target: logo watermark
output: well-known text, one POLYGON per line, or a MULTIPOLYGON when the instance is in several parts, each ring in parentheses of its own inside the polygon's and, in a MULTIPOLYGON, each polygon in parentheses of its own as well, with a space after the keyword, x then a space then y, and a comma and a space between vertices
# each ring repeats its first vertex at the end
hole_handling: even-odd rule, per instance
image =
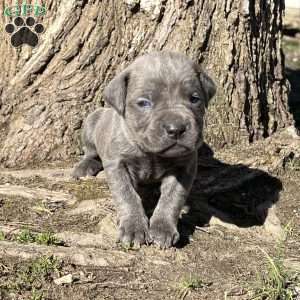
POLYGON ((5 6, 4 11, 4 16, 9 17, 14 17, 25 16, 23 17, 30 15, 37 17, 46 15, 47 11, 47 8, 45 4, 38 5, 37 1, 34 5, 28 4, 25 2, 27 1, 23 1, 23 3, 19 5, 17 1, 16 4, 12 6, 5 6))
POLYGON ((47 9, 45 4, 40 4, 36 1, 34 5, 28 4, 24 0, 20 6, 17 0, 14 5, 10 6, 6 6, 4 10, 4 16, 7 17, 13 18, 13 20, 5 26, 5 30, 10 36, 11 43, 13 47, 18 47, 26 44, 32 47, 36 47, 39 42, 39 35, 44 32, 44 26, 36 21, 36 18, 46 15, 47 9))

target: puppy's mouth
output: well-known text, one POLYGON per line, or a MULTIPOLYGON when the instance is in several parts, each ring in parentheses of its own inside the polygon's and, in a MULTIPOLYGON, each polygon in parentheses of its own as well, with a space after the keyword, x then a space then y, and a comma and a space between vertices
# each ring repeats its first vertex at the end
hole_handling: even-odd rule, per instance
POLYGON ((192 148, 180 143, 176 142, 172 143, 172 144, 160 151, 158 153, 159 156, 169 156, 167 157, 182 155, 190 153, 194 151, 192 148))

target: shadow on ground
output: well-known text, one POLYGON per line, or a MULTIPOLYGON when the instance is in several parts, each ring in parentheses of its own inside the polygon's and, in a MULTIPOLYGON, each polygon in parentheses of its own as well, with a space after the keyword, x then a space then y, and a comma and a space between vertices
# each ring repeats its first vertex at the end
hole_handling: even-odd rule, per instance
POLYGON ((282 184, 280 180, 261 170, 250 168, 242 164, 232 165, 226 164, 214 158, 213 150, 206 144, 200 151, 198 174, 192 189, 188 202, 190 209, 188 213, 184 214, 180 222, 179 226, 181 233, 182 239, 179 246, 181 247, 188 243, 189 238, 198 226, 202 227, 209 223, 211 218, 215 217, 224 222, 242 227, 250 227, 263 225, 268 215, 268 211, 279 199, 279 194, 282 189, 282 184))
POLYGON ((291 26, 284 26, 282 33, 283 31, 283 35, 291 37, 296 37, 297 34, 300 33, 300 29, 299 28, 295 28, 291 26))
MULTIPOLYGON (((300 128, 300 69, 292 69, 287 67, 286 70, 286 74, 291 86, 291 89, 289 97, 289 104, 290 110, 293 115, 296 125, 297 128, 300 128)), ((299 51, 299 56, 300 54, 300 49, 299 51)))

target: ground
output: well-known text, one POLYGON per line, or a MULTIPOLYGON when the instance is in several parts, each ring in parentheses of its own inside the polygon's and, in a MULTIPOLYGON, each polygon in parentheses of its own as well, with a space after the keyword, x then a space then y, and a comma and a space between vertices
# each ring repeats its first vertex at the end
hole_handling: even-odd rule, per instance
MULTIPOLYGON (((38 166, 24 170, 0 170, 0 299, 172 299, 300 299, 300 253, 300 160, 299 155, 300 139, 292 127, 266 140, 258 142, 250 146, 237 146, 213 153, 208 146, 202 150, 199 166, 199 173, 189 200, 191 208, 183 213, 179 226, 182 238, 178 247, 167 250, 161 250, 153 246, 144 246, 140 249, 125 248, 115 243, 116 233, 116 214, 103 173, 96 178, 75 181, 70 178, 71 163, 38 166), (258 277, 265 278, 263 285, 258 277), (277 281, 273 284, 273 274, 277 281), (279 294, 271 294, 276 289, 279 294)), ((284 43, 287 63, 287 73, 292 85, 290 104, 292 112, 299 123, 299 114, 300 26, 293 18, 286 20, 284 43)))
POLYGON ((296 121, 298 128, 300 125, 300 104, 299 106, 300 98, 300 11, 295 9, 291 9, 287 11, 285 22, 284 35, 283 44, 285 52, 286 58, 286 70, 288 78, 291 84, 291 90, 289 102, 291 110, 293 114, 296 121))

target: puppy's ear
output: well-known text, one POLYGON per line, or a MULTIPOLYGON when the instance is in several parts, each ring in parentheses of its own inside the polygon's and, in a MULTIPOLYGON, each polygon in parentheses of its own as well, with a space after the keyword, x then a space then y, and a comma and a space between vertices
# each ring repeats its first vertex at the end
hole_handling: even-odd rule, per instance
POLYGON ((199 66, 196 67, 200 82, 201 85, 204 92, 206 96, 206 106, 207 108, 210 99, 215 95, 216 91, 216 86, 214 82, 203 69, 199 66))
POLYGON ((127 92, 127 88, 129 79, 129 73, 128 69, 126 69, 113 79, 104 90, 104 98, 106 102, 110 105, 117 111, 119 115, 124 116, 125 110, 127 92))
POLYGON ((207 99, 207 105, 209 101, 215 94, 216 92, 216 86, 212 79, 203 71, 199 74, 201 84, 203 89, 205 92, 207 99))

